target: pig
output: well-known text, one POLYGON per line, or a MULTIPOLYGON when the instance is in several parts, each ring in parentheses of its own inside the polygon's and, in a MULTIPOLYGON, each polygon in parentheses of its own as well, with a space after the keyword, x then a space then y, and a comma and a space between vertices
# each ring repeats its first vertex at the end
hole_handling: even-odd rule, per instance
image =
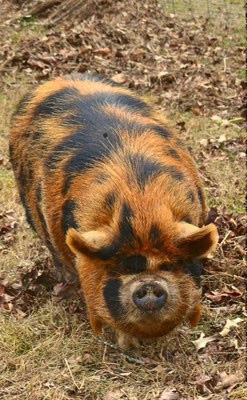
POLYGON ((86 304, 89 321, 94 332, 100 335, 104 326, 110 326, 115 331, 118 345, 123 348, 138 345, 140 339, 160 337, 167 334, 180 324, 188 320, 193 328, 199 321, 201 309, 200 300, 200 260, 216 248, 218 236, 215 224, 204 225, 206 213, 205 193, 195 165, 188 151, 164 117, 155 111, 153 107, 121 85, 100 75, 82 74, 73 74, 53 79, 35 87, 21 100, 12 118, 9 147, 10 157, 21 201, 24 207, 28 222, 50 251, 57 269, 74 274, 78 277, 86 304))

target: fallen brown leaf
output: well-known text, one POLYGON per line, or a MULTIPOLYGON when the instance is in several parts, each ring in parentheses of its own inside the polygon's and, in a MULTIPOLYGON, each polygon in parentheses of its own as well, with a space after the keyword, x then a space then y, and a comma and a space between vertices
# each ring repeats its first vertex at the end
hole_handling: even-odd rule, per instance
POLYGON ((105 394, 105 397, 104 395, 103 400, 117 400, 122 398, 123 394, 119 389, 115 389, 117 390, 111 390, 105 394))
POLYGON ((215 291, 207 292, 205 293, 205 297, 209 299, 213 302, 218 303, 222 301, 223 299, 228 300, 232 298, 239 298, 243 296, 243 291, 235 287, 231 290, 227 288, 221 291, 215 291))
POLYGON ((220 380, 217 385, 216 388, 218 390, 224 389, 228 389, 234 386, 242 381, 243 377, 239 374, 227 374, 226 372, 222 372, 220 375, 220 380))
POLYGON ((167 389, 162 392, 160 398, 159 396, 159 400, 183 400, 183 398, 176 389, 167 389))
POLYGON ((118 74, 116 74, 112 76, 112 80, 113 80, 118 83, 122 84, 126 82, 126 78, 124 74, 120 73, 118 74))

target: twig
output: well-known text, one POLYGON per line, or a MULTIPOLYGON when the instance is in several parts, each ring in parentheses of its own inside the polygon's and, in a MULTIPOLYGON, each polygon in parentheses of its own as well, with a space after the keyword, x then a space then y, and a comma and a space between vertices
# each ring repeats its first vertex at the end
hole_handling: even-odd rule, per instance
MULTIPOLYGON (((211 275, 209 275, 204 278, 205 282, 207 279, 214 278, 216 277, 214 276, 223 276, 232 277, 230 278, 235 279, 243 282, 247 282, 247 278, 245 277, 240 276, 224 272, 215 272, 211 275)), ((207 272, 206 269, 205 272, 207 272)))
POLYGON ((104 346, 108 346, 111 348, 115 350, 120 354, 126 358, 129 362, 135 363, 140 365, 144 365, 145 364, 144 361, 141 360, 128 355, 116 345, 107 341, 103 339, 99 338, 92 334, 95 340, 102 344, 106 345, 104 346))
POLYGON ((61 3, 63 1, 61 0, 48 0, 41 4, 39 4, 30 11, 29 14, 32 16, 37 16, 48 9, 51 8, 56 5, 61 3))
POLYGON ((5 60, 1 65, 0 67, 0 71, 3 71, 6 66, 12 61, 13 61, 16 56, 15 54, 5 60))
POLYGON ((72 2, 72 6, 67 9, 64 13, 52 21, 47 25, 48 27, 49 28, 55 25, 66 18, 67 17, 74 12, 75 9, 81 6, 84 2, 84 0, 80 0, 78 1, 72 2))
POLYGON ((226 57, 224 57, 223 60, 224 65, 224 69, 223 72, 226 72, 227 67, 226 64, 226 57))
POLYGON ((66 1, 63 1, 60 5, 58 9, 57 9, 51 14, 50 19, 51 20, 53 20, 54 17, 59 14, 60 15, 65 11, 66 11, 71 4, 74 4, 72 3, 76 0, 70 0, 66 1))
POLYGON ((223 239, 219 244, 219 247, 223 257, 224 259, 225 257, 222 245, 223 245, 223 244, 226 240, 230 234, 231 232, 231 230, 229 230, 223 239))
POLYGON ((247 283, 247 278, 245 277, 243 277, 235 275, 230 274, 225 272, 220 272, 222 273, 218 273, 214 275, 221 275, 230 277, 234 279, 242 281, 247 283))
POLYGON ((78 390, 79 390, 82 388, 78 386, 74 378, 68 362, 66 358, 64 359, 70 375, 73 382, 73 383, 78 390))
POLYGON ((219 244, 219 246, 223 246, 222 245, 226 240, 230 234, 232 232, 230 231, 229 230, 223 239, 219 244))

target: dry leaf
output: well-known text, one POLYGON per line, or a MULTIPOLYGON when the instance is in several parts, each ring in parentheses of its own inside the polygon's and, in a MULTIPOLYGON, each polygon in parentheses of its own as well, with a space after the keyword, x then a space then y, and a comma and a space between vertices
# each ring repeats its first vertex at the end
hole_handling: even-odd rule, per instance
POLYGON ((218 382, 219 380, 218 374, 217 376, 216 374, 212 376, 204 375, 199 376, 197 380, 189 383, 195 385, 199 393, 209 395, 211 395, 214 390, 214 388, 218 382))
POLYGON ((202 146, 206 147, 208 144, 208 139, 201 139, 199 142, 202 146))
POLYGON ((222 122, 222 118, 221 117, 217 115, 213 115, 211 118, 212 121, 217 122, 222 122))
POLYGON ((172 389, 168 390, 167 389, 162 392, 160 397, 159 400, 183 400, 179 393, 178 393, 176 389, 172 389))
POLYGON ((220 333, 219 334, 223 337, 227 335, 230 331, 232 328, 236 328, 237 327, 239 323, 243 321, 243 319, 238 317, 239 318, 237 318, 233 320, 227 319, 227 321, 224 327, 220 333))
POLYGON ((81 361, 85 364, 89 364, 93 362, 94 360, 93 356, 89 353, 86 353, 82 356, 81 361))
POLYGON ((111 54, 111 49, 106 47, 107 48, 103 48, 95 49, 91 52, 93 52, 93 54, 100 56, 106 56, 111 54))
POLYGON ((208 343, 216 340, 216 338, 215 336, 205 337, 205 334, 203 333, 201 333, 200 338, 196 340, 191 342, 195 345, 197 351, 198 351, 206 346, 207 344, 208 343))
POLYGON ((122 83, 126 82, 126 78, 124 74, 120 73, 118 74, 113 75, 111 79, 117 83, 124 84, 122 83))
POLYGON ((117 389, 112 391, 113 390, 108 391, 104 397, 103 396, 103 400, 116 400, 121 399, 121 398, 123 395, 119 389, 117 389))
POLYGON ((223 134, 218 138, 218 142, 221 143, 225 142, 227 139, 225 135, 223 134))
POLYGON ((222 372, 220 375, 220 380, 217 385, 216 387, 218 390, 221 389, 226 389, 237 384, 241 382, 242 378, 243 377, 239 375, 241 374, 229 374, 229 376, 226 372, 222 372))
POLYGON ((196 106, 195 105, 192 109, 193 114, 197 116, 199 116, 201 114, 201 110, 200 107, 196 106))
POLYGON ((224 299, 228 299, 227 300, 241 297, 243 296, 243 292, 237 288, 233 286, 232 285, 232 289, 224 288, 221 292, 217 291, 206 292, 205 295, 205 297, 216 303, 218 303, 224 299))

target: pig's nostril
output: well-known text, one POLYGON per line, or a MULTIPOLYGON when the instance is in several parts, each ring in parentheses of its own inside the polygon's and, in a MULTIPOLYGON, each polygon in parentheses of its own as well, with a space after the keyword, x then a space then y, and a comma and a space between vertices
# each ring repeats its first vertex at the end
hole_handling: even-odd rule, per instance
POLYGON ((157 289, 159 290, 154 290, 153 292, 156 297, 159 298, 163 296, 164 296, 164 292, 161 288, 161 290, 157 289))
POLYGON ((136 295, 138 299, 141 299, 147 295, 147 290, 144 288, 142 288, 138 290, 136 294, 136 295))

